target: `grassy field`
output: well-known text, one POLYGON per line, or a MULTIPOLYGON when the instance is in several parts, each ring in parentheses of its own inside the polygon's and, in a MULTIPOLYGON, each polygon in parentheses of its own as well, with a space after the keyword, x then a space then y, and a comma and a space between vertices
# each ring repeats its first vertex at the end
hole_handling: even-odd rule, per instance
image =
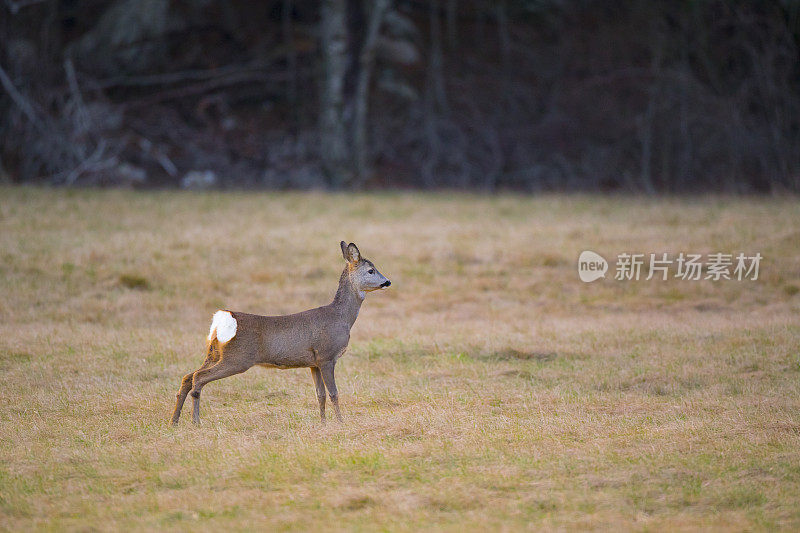
POLYGON ((392 194, 364 195, 71 191, 1 188, 0 199, 0 528, 6 530, 184 530, 321 529, 390 530, 647 529, 797 530, 800 525, 800 202, 796 199, 667 199, 542 196, 535 198, 392 194), (352 239, 393 283, 390 290, 368 296, 336 374, 346 423, 321 426, 309 370, 255 370, 208 385, 203 394, 203 427, 192 427, 187 411, 178 428, 167 426, 181 375, 199 366, 212 312, 221 307, 264 314, 289 313, 330 302, 343 264, 338 242, 352 239), (613 277, 586 285, 578 280, 575 261, 584 248, 614 259, 619 252, 759 252, 764 256, 758 281, 613 281, 613 277))

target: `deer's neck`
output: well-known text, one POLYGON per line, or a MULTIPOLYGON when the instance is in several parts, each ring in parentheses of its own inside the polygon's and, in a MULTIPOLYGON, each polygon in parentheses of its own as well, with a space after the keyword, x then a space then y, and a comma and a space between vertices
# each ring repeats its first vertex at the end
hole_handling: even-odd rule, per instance
POLYGON ((347 266, 342 273, 337 291, 331 306, 339 311, 344 320, 352 327, 358 315, 360 308, 365 296, 365 293, 357 290, 353 285, 349 277, 347 266))

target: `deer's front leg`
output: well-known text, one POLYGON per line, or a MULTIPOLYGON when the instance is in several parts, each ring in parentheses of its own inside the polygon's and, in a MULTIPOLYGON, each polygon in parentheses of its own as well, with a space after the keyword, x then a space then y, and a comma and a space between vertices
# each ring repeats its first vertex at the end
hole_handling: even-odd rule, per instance
POLYGON ((320 369, 315 367, 311 367, 311 372, 319 404, 321 421, 324 423, 326 419, 325 413, 326 397, 325 387, 322 375, 320 369))
POLYGON ((335 381, 334 372, 335 362, 328 362, 320 370, 326 387, 330 396, 331 401, 333 404, 337 419, 341 422, 342 418, 338 402, 338 392, 335 381))

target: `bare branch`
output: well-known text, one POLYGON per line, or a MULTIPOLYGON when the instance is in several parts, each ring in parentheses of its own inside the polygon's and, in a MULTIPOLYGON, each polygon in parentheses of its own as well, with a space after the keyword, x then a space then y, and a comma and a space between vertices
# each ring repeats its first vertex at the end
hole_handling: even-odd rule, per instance
POLYGON ((95 80, 88 83, 90 90, 101 90, 118 87, 144 87, 156 85, 167 85, 193 81, 202 81, 220 78, 238 77, 258 79, 259 76, 264 76, 266 71, 272 67, 272 62, 240 65, 235 65, 219 68, 199 70, 190 70, 138 76, 122 76, 101 80, 95 80))
POLYGON ((44 2, 45 0, 16 0, 18 1, 10 0, 5 0, 8 8, 12 15, 15 15, 22 9, 29 6, 44 2))
POLYGON ((39 129, 44 130, 44 125, 37 115, 32 106, 16 88, 4 69, 0 65, 0 82, 5 90, 14 102, 32 123, 39 129))
POLYGON ((202 82, 162 91, 138 100, 133 100, 125 105, 132 108, 151 105, 165 100, 203 94, 218 89, 242 83, 255 82, 281 82, 287 79, 287 73, 282 73, 268 74, 260 72, 240 72, 233 73, 226 77, 220 77, 207 80, 202 82))

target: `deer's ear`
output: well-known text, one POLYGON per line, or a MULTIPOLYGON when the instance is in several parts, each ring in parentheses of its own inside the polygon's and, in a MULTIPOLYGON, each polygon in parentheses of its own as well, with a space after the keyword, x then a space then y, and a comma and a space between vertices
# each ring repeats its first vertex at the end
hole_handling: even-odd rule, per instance
POLYGON ((343 254, 346 261, 353 264, 357 263, 361 258, 360 252, 355 244, 351 243, 345 247, 344 240, 341 244, 343 250, 343 254))
POLYGON ((343 257, 346 261, 348 260, 347 249, 347 244, 345 241, 341 241, 340 244, 341 249, 343 257))

